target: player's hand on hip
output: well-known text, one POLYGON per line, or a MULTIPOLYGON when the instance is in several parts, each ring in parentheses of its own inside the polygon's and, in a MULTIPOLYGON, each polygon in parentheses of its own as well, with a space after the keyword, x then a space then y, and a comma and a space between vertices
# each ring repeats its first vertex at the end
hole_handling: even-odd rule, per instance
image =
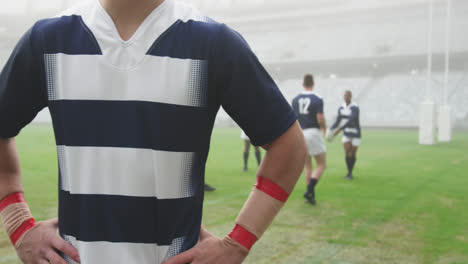
POLYGON ((58 219, 52 219, 45 221, 39 222, 30 230, 25 234, 16 250, 19 257, 25 264, 65 264, 69 263, 61 257, 58 252, 61 252, 73 259, 76 262, 80 263, 79 254, 77 250, 58 235, 58 219))
POLYGON ((211 234, 203 228, 201 230, 200 239, 197 245, 193 248, 164 262, 163 264, 185 264, 189 263, 194 264, 241 264, 248 254, 248 250, 228 237, 221 239, 211 234))

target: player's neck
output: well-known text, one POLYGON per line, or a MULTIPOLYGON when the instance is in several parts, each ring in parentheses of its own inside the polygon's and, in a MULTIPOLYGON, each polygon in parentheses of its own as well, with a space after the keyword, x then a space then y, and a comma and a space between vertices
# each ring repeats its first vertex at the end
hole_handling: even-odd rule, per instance
POLYGON ((166 0, 99 0, 106 11, 111 17, 122 39, 126 41, 130 39, 149 14, 166 0))
POLYGON ((305 88, 304 90, 307 92, 312 92, 313 90, 313 88, 305 88))

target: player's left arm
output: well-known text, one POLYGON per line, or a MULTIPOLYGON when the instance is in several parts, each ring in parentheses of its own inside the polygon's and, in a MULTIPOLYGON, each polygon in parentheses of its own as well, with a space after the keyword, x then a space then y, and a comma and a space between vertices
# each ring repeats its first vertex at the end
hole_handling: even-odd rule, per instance
POLYGON ((326 129, 327 131, 325 116, 324 118, 324 113, 323 108, 324 110, 323 100, 320 100, 319 104, 315 107, 317 107, 316 110, 317 113, 316 116, 319 126, 322 131, 324 137, 326 134, 326 129))
POLYGON ((198 264, 204 263, 209 264, 221 263, 226 264, 238 264, 243 262, 253 244, 260 238, 270 225, 286 201, 293 189, 302 171, 307 151, 302 131, 297 121, 282 135, 271 143, 263 146, 266 151, 265 157, 257 173, 257 182, 236 220, 235 227, 229 235, 223 238, 217 238, 202 228, 199 243, 193 248, 169 260, 164 264, 183 264, 187 263, 198 264))
POLYGON ((341 121, 342 117, 340 112, 341 108, 339 108, 338 111, 336 118, 334 122, 331 126, 331 129, 335 130, 336 129, 337 129, 341 121))
POLYGON ((327 130, 326 121, 323 113, 317 113, 317 120, 319 124, 321 131, 322 129, 323 136, 325 136, 327 130))
POLYGON ((264 147, 266 153, 257 173, 257 181, 248 198, 237 218, 232 232, 223 238, 217 238, 202 228, 199 243, 192 249, 169 260, 164 264, 184 264, 188 263, 197 264, 239 264, 243 262, 253 244, 263 235, 288 198, 302 171, 306 155, 306 145, 302 131, 297 121, 297 116, 276 85, 243 38, 236 32, 223 25, 220 31, 219 48, 212 60, 214 69, 219 69, 214 74, 218 81, 217 87, 223 87, 219 90, 218 97, 221 105, 231 117, 235 120, 251 139, 252 144, 264 147))

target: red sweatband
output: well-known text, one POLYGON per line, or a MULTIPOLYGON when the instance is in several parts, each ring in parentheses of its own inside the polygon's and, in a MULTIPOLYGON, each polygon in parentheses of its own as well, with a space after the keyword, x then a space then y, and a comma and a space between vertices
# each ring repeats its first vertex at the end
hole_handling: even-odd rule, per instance
POLYGON ((228 236, 235 241, 247 249, 250 250, 254 244, 257 240, 257 237, 241 226, 237 224, 236 225, 228 236))
POLYGON ((28 231, 34 226, 36 222, 32 217, 28 207, 27 206, 23 193, 18 192, 9 195, 0 201, 0 214, 2 217, 2 221, 7 233, 9 236, 11 241, 15 246, 24 234, 28 231))
POLYGON ((24 203, 26 202, 23 193, 17 192, 18 193, 13 193, 7 196, 3 199, 0 202, 0 212, 10 205, 16 203, 24 203))
POLYGON ((17 245, 16 244, 21 237, 29 230, 34 227, 36 223, 34 219, 35 218, 30 218, 30 219, 26 221, 17 229, 10 235, 10 239, 13 245, 17 245))
POLYGON ((255 185, 256 188, 261 191, 277 200, 278 200, 282 202, 286 202, 289 196, 289 194, 283 189, 275 183, 272 181, 264 177, 259 176, 261 177, 257 177, 257 181, 255 185))

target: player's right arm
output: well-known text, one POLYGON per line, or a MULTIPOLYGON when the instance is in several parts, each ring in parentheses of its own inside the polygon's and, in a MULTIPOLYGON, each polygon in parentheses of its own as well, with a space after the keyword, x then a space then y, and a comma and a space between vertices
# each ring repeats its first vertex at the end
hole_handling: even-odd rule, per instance
POLYGON ((77 250, 70 245, 57 234, 57 219, 36 223, 24 198, 23 189, 21 183, 21 174, 19 160, 15 142, 13 138, 6 139, 0 138, 0 212, 3 226, 12 243, 15 248, 20 259, 26 264, 45 263, 64 264, 68 263, 58 255, 57 251, 62 252, 71 257, 79 263, 80 262, 77 250))
POLYGON ((326 123, 326 121, 323 113, 317 113, 317 120, 324 136, 325 136, 327 128, 326 123))
POLYGON ((317 106, 316 113, 317 111, 316 117, 320 128, 322 131, 324 137, 326 134, 327 127, 326 126, 326 122, 323 111, 324 106, 323 104, 323 100, 320 100, 320 102, 317 106))
POLYGON ((341 117, 340 110, 339 108, 338 111, 337 116, 335 121, 331 127, 331 129, 337 129, 341 121, 341 117))
POLYGON ((333 136, 336 136, 341 130, 341 128, 339 126, 341 122, 342 118, 341 113, 341 106, 338 110, 338 113, 335 121, 331 127, 331 128, 333 131, 333 136))
POLYGON ((36 223, 25 200, 21 180, 21 175, 19 159, 14 138, 24 126, 30 122, 40 110, 47 105, 46 98, 43 88, 43 72, 40 53, 36 50, 38 46, 33 40, 33 30, 29 30, 23 37, 15 49, 0 75, 0 213, 5 230, 23 263, 30 264, 47 264, 51 262, 55 264, 64 264, 68 263, 56 252, 62 252, 79 263, 78 252, 58 235, 58 224, 57 219, 36 223))
POLYGON ((262 146, 267 151, 257 173, 257 180, 247 200, 234 223, 234 227, 229 235, 221 239, 210 235, 207 231, 202 229, 199 243, 193 248, 169 260, 164 264, 183 264, 188 263, 203 264, 239 264, 243 262, 253 244, 260 239, 288 198, 302 171, 306 156, 306 144, 295 113, 265 69, 239 34, 223 26, 220 32, 218 50, 213 57, 213 65, 216 70, 213 75, 217 81, 218 102, 226 111, 240 126, 250 138, 253 145, 262 146))

